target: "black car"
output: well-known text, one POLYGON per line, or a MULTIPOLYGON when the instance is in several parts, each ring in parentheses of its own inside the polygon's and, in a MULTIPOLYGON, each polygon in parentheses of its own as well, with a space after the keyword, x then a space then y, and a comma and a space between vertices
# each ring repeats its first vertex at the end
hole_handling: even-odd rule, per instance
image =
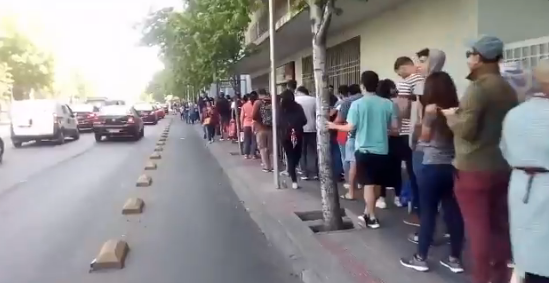
POLYGON ((72 105, 70 106, 77 119, 78 123, 78 128, 80 131, 93 130, 93 124, 97 116, 97 112, 99 112, 99 107, 88 104, 83 104, 81 105, 72 105))
POLYGON ((103 137, 111 138, 112 137, 132 137, 132 139, 137 141, 144 136, 144 125, 143 121, 135 109, 131 106, 119 105, 114 105, 110 106, 106 106, 102 107, 93 124, 93 129, 97 143, 101 141, 103 137))
POLYGON ((159 119, 158 115, 155 108, 152 104, 146 103, 138 103, 140 104, 135 104, 134 107, 137 112, 142 119, 144 123, 149 123, 155 125, 158 123, 159 119))
POLYGON ((4 143, 2 138, 0 138, 0 162, 1 164, 3 160, 4 148, 4 143))

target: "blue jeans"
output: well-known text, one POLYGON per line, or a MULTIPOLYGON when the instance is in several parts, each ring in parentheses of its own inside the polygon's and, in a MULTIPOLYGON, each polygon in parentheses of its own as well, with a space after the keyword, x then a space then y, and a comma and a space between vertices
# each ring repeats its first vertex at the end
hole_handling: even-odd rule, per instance
POLYGON ((343 166, 343 172, 345 176, 345 180, 348 182, 350 167, 350 162, 346 160, 346 145, 344 144, 345 145, 338 144, 341 157, 341 161, 343 166))
POLYGON ((460 258, 463 246, 464 232, 464 224, 460 209, 456 200, 453 189, 454 185, 454 167, 450 164, 423 164, 420 169, 421 173, 418 176, 418 181, 421 192, 419 196, 421 205, 418 252, 418 255, 423 258, 427 258, 429 249, 432 243, 435 230, 439 204, 441 204, 444 215, 444 220, 447 230, 450 234, 451 248, 451 257, 460 258))
POLYGON ((419 189, 420 185, 418 183, 417 179, 419 179, 422 172, 424 152, 415 150, 412 154, 412 165, 414 178, 413 181, 410 175, 410 184, 412 196, 412 211, 420 215, 420 202, 419 189))

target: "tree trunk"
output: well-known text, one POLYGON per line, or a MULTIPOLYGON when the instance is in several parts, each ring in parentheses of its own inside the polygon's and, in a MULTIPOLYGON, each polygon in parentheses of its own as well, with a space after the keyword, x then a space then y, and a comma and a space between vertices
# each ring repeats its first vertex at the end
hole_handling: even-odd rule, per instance
POLYGON ((12 89, 13 95, 13 99, 16 100, 22 100, 29 99, 30 95, 30 91, 26 90, 28 89, 24 87, 23 86, 14 84, 12 89))
POLYGON ((332 162, 330 134, 326 126, 329 116, 330 107, 329 103, 330 99, 328 89, 328 78, 326 72, 326 40, 328 27, 330 22, 332 12, 330 7, 320 4, 319 1, 311 0, 309 5, 310 9, 313 37, 312 41, 313 57, 313 65, 316 95, 317 118, 316 122, 317 126, 317 146, 319 165, 319 174, 321 190, 322 206, 322 210, 325 228, 329 231, 338 230, 342 228, 343 224, 339 200, 338 188, 334 178, 332 162))

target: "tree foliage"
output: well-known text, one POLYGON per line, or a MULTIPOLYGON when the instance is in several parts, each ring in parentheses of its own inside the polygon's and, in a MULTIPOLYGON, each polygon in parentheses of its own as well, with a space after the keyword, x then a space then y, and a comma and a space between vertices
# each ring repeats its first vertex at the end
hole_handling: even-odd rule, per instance
POLYGON ((189 0, 185 2, 186 9, 182 12, 175 11, 171 8, 166 8, 149 14, 142 24, 143 35, 142 41, 145 45, 159 47, 159 54, 166 67, 164 73, 168 88, 166 94, 170 93, 180 97, 188 87, 198 90, 210 84, 215 80, 233 73, 233 65, 245 55, 244 40, 245 32, 250 21, 250 13, 255 6, 256 0, 189 0))
POLYGON ((19 100, 27 98, 31 90, 39 90, 49 88, 53 81, 54 75, 53 70, 54 64, 53 57, 43 52, 28 38, 14 29, 10 29, 6 33, 0 40, 0 62, 6 63, 13 85, 13 91, 14 99, 19 100))
POLYGON ((11 94, 11 90, 13 82, 11 74, 9 71, 9 66, 5 63, 0 63, 0 100, 3 98, 9 98, 11 94))

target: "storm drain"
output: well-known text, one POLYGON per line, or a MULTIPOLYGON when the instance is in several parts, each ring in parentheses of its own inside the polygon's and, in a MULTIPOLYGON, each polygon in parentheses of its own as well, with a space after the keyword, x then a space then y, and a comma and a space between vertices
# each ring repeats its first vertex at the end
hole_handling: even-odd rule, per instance
POLYGON ((324 233, 342 231, 351 230, 356 228, 351 220, 346 214, 345 210, 341 208, 341 213, 343 220, 343 225, 337 230, 328 230, 324 223, 323 214, 320 210, 300 212, 295 212, 295 215, 301 220, 315 233, 324 233))

